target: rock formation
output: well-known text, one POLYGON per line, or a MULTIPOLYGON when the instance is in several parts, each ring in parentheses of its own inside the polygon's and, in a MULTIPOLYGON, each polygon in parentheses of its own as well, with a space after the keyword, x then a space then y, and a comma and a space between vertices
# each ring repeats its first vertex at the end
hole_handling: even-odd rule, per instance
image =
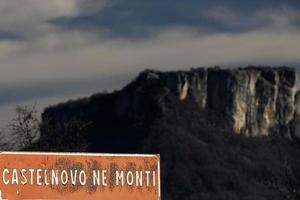
POLYGON ((211 68, 207 69, 203 68, 199 68, 188 71, 160 72, 161 71, 144 71, 138 79, 140 83, 155 79, 182 101, 186 100, 195 102, 202 108, 211 109, 219 112, 231 118, 233 122, 233 128, 236 133, 240 133, 249 136, 265 136, 269 134, 271 130, 280 132, 289 136, 291 131, 290 126, 294 118, 295 108, 296 78, 296 73, 292 68, 282 67, 275 68, 263 67, 246 67, 248 68, 229 69, 211 68))
POLYGON ((295 110, 294 125, 294 137, 295 137, 299 139, 300 139, 300 91, 298 91, 295 97, 295 110))
POLYGON ((199 68, 188 71, 164 72, 147 70, 141 73, 136 79, 119 91, 108 93, 99 93, 87 98, 71 101, 47 108, 42 115, 43 121, 41 125, 41 138, 28 150, 56 152, 91 152, 161 154, 162 194, 164 200, 198 199, 209 200, 215 199, 222 200, 228 199, 235 200, 270 199, 274 200, 291 199, 299 199, 300 171, 300 156, 299 141, 283 139, 276 135, 262 139, 257 137, 249 138, 232 133, 233 129, 238 133, 251 136, 263 136, 277 131, 284 135, 290 135, 300 138, 300 93, 296 94, 296 74, 292 68, 258 68, 251 67, 240 69, 199 68))
MULTIPOLYGON (((230 118, 233 123, 233 130, 237 133, 249 136, 265 136, 272 132, 279 132, 287 136, 291 136, 291 125, 300 120, 300 109, 295 109, 296 81, 296 73, 293 68, 283 67, 272 68, 268 67, 248 67, 246 68, 229 69, 211 68, 199 68, 188 71, 180 71, 166 72, 147 70, 141 73, 138 78, 120 91, 116 93, 113 99, 114 105, 114 111, 118 115, 124 115, 130 113, 134 113, 138 116, 142 116, 148 107, 152 104, 152 108, 147 111, 152 112, 154 108, 163 111, 164 107, 163 96, 168 93, 174 95, 181 101, 190 101, 196 103, 200 108, 213 110, 230 118), (157 91, 153 92, 154 88, 160 88, 157 91), (153 100, 149 104, 149 99, 153 100)), ((44 114, 45 117, 50 113, 48 108, 44 114)))

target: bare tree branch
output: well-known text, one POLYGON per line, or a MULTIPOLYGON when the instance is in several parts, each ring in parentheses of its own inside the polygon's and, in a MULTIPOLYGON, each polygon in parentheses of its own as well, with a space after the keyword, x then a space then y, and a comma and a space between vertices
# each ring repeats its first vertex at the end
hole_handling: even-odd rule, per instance
POLYGON ((25 106, 27 105, 22 106, 18 105, 15 109, 15 117, 13 118, 11 123, 9 125, 10 130, 11 128, 12 135, 18 137, 18 141, 19 140, 22 147, 26 147, 32 144, 32 143, 37 136, 39 132, 39 123, 40 125, 37 115, 36 104, 35 104, 31 106, 25 106))

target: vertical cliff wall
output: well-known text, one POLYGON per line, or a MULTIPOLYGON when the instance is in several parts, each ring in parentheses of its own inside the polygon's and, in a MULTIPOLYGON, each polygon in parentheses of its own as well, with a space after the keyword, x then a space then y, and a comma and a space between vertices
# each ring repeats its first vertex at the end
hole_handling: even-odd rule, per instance
POLYGON ((293 68, 283 67, 272 68, 268 67, 249 67, 245 68, 231 69, 209 68, 199 68, 188 71, 177 71, 165 72, 149 70, 142 72, 136 79, 121 90, 111 94, 100 94, 93 97, 78 101, 62 104, 59 106, 46 109, 42 118, 51 118, 60 123, 66 119, 79 115, 81 117, 89 119, 92 115, 94 118, 106 120, 108 116, 115 116, 123 119, 137 119, 152 117, 164 107, 163 95, 173 95, 180 101, 190 101, 197 104, 200 108, 214 110, 230 119, 233 123, 233 130, 237 133, 249 136, 264 136, 268 135, 272 132, 278 132, 288 137, 300 135, 300 130, 299 126, 300 118, 299 102, 297 110, 295 104, 300 101, 300 95, 296 95, 296 85, 297 81, 296 73, 293 68), (102 112, 94 111, 97 107, 101 107, 102 112))
POLYGON ((296 94, 295 99, 295 113, 293 126, 294 130, 293 133, 294 131, 294 137, 299 138, 300 138, 300 92, 299 90, 296 94))
POLYGON ((291 68, 283 67, 274 68, 252 67, 247 68, 233 69, 223 69, 215 68, 207 69, 203 68, 193 69, 190 71, 165 72, 151 71, 144 72, 148 76, 155 77, 161 81, 166 88, 167 88, 182 101, 189 100, 196 102, 200 107, 215 110, 228 116, 232 119, 235 132, 251 136, 259 136, 268 135, 272 131, 278 131, 290 135, 290 127, 295 115, 296 72, 291 68))

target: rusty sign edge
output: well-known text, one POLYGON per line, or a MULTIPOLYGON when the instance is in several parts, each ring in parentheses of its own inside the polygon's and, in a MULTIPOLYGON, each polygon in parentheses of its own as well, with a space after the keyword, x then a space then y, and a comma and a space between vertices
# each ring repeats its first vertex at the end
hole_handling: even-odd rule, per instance
POLYGON ((117 153, 89 153, 71 152, 41 152, 35 151, 37 152, 21 151, 0 151, 0 154, 4 154, 27 155, 59 155, 64 156, 62 155, 75 156, 110 156, 115 157, 119 156, 126 157, 158 157, 160 160, 160 154, 135 154, 117 153))

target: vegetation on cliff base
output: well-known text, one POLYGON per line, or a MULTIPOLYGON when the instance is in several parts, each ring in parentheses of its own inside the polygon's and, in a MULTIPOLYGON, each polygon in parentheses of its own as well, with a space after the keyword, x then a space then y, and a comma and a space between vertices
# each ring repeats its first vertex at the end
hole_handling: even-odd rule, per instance
MULTIPOLYGON (((46 124, 53 130, 44 132, 43 138, 29 150, 54 151, 66 151, 65 147, 71 146, 71 151, 111 152, 122 153, 161 153, 162 173, 162 183, 163 199, 170 200, 193 199, 222 200, 242 200, 265 199, 280 200, 284 199, 295 200, 300 198, 300 149, 297 141, 290 141, 274 134, 269 137, 262 137, 251 138, 234 134, 230 127, 230 120, 216 112, 207 110, 203 110, 191 102, 181 102, 172 96, 166 96, 165 101, 166 105, 164 112, 142 121, 138 118, 117 117, 111 112, 104 112, 111 109, 107 104, 98 104, 101 108, 94 108, 96 112, 102 111, 103 117, 90 112, 92 126, 82 132, 77 130, 84 130, 77 126, 72 131, 66 126, 46 124), (87 130, 88 134, 80 137, 81 133, 85 135, 87 130)), ((83 121, 87 121, 86 115, 79 115, 83 121)), ((71 110, 64 110, 64 112, 70 112, 78 107, 74 106, 71 110)))

